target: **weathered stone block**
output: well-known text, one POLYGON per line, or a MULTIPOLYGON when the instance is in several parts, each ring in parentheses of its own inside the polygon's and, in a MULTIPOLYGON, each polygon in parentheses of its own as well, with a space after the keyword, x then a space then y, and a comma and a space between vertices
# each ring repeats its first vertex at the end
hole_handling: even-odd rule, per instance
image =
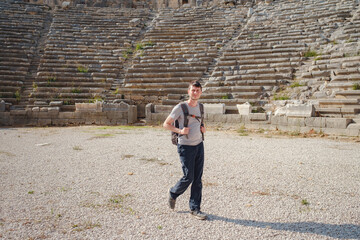
POLYGON ((128 116, 128 120, 127 118, 128 124, 131 124, 137 121, 138 115, 137 116, 138 111, 137 110, 137 106, 135 105, 131 105, 129 108, 129 110, 127 114, 128 116))
POLYGON ((52 121, 50 118, 46 118, 42 119, 38 119, 38 126, 50 126, 52 121))
POLYGON ((252 107, 250 103, 247 102, 243 104, 237 104, 236 106, 240 115, 244 115, 247 116, 251 113, 252 109, 252 107))
POLYGON ((360 136, 360 124, 358 123, 351 123, 353 124, 349 124, 346 130, 347 135, 350 136, 360 136))
POLYGON ((52 119, 51 121, 51 125, 56 126, 67 126, 68 124, 68 119, 52 119))
POLYGON ((10 112, 0 112, 0 126, 7 126, 11 125, 10 120, 10 112))
POLYGON ((5 112, 6 106, 5 102, 3 99, 0 103, 0 112, 5 112))
POLYGON ((49 107, 48 110, 49 113, 59 113, 60 109, 59 107, 49 107))
POLYGON ((225 112, 225 104, 220 103, 218 104, 203 104, 204 106, 204 113, 220 114, 224 114, 225 112))
POLYGON ((288 124, 289 126, 300 127, 305 127, 305 118, 296 118, 288 117, 288 124))
POLYGON ((103 103, 102 110, 102 111, 106 112, 107 111, 128 111, 129 109, 129 104, 125 103, 126 102, 121 102, 119 103, 103 103))
POLYGON ((61 119, 72 119, 76 118, 75 115, 75 113, 73 112, 59 112, 58 118, 61 119))
POLYGON ((301 105, 293 104, 288 104, 286 107, 286 116, 291 117, 313 117, 315 114, 315 110, 313 105, 299 104, 301 105))
POLYGON ((288 118, 285 116, 272 116, 271 119, 271 124, 275 125, 279 125, 286 126, 288 125, 288 118))
POLYGON ((305 118, 305 126, 309 127, 320 128, 324 128, 326 127, 326 123, 325 118, 319 117, 308 117, 310 118, 305 118))
POLYGON ((102 112, 102 104, 104 103, 96 101, 98 102, 92 103, 75 103, 75 105, 76 111, 81 112, 102 112))
POLYGON ((333 128, 346 129, 349 124, 352 123, 352 119, 340 118, 327 118, 326 121, 326 128, 333 128))
POLYGON ((251 113, 247 116, 249 116, 250 121, 265 121, 267 120, 267 116, 266 113, 251 113))
POLYGON ((173 108, 175 106, 163 105, 155 105, 154 108, 154 112, 157 113, 167 113, 169 114, 173 108))
POLYGON ((11 110, 10 113, 10 115, 18 117, 21 116, 26 116, 27 112, 27 110, 11 110))
POLYGON ((146 119, 150 120, 151 119, 151 115, 153 111, 154 113, 154 105, 151 103, 150 103, 146 105, 145 109, 145 113, 146 119))
POLYGON ((63 105, 63 101, 51 101, 49 105, 51 107, 59 107, 63 105))

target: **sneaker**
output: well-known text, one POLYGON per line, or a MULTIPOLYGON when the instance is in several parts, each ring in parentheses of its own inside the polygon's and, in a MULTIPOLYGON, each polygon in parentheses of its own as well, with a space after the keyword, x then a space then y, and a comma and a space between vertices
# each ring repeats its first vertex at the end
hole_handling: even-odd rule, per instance
POLYGON ((168 201, 168 202, 170 209, 174 210, 175 206, 176 200, 171 197, 171 196, 170 194, 168 201))
POLYGON ((193 210, 195 211, 191 211, 191 215, 196 218, 200 220, 204 220, 207 219, 207 215, 199 210, 193 210))

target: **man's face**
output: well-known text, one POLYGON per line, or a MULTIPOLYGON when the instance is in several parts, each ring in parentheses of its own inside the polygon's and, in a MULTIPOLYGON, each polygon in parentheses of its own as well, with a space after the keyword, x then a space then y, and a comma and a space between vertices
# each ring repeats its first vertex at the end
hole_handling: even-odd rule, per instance
POLYGON ((198 100, 200 97, 202 93, 202 91, 200 87, 191 86, 188 90, 188 94, 191 100, 198 100))

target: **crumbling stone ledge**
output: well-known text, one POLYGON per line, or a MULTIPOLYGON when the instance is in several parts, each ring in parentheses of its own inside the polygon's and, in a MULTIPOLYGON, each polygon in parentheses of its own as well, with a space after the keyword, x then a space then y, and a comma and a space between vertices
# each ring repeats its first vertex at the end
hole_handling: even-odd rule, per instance
POLYGON ((40 107, 35 107, 23 110, 0 111, 0 126, 58 126, 81 125, 89 125, 93 124, 100 125, 126 125, 134 123, 137 121, 137 107, 133 105, 130 105, 124 102, 114 103, 96 102, 94 103, 82 103, 76 104, 75 108, 76 108, 75 112, 62 112, 61 109, 62 103, 52 103, 48 106, 40 107))
MULTIPOLYGON (((206 113, 206 106, 205 108, 205 119, 206 123, 211 125, 220 124, 235 126, 244 126, 250 129, 266 129, 271 130, 294 131, 301 133, 305 133, 312 130, 319 133, 321 132, 326 134, 337 135, 356 136, 360 136, 360 119, 339 118, 319 117, 292 117, 284 115, 278 116, 265 113, 249 113, 248 115, 213 113, 206 113)), ((146 120, 147 124, 161 124, 166 118, 172 109, 158 108, 149 103, 146 108, 146 120), (161 112, 157 112, 156 110, 161 110, 161 112)))

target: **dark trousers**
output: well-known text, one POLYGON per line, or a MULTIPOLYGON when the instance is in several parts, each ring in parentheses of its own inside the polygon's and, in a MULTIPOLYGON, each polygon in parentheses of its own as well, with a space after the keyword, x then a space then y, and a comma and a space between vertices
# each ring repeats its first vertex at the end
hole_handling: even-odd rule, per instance
POLYGON ((204 149, 203 142, 195 146, 182 145, 178 145, 178 152, 179 154, 183 172, 183 177, 177 182, 175 186, 170 189, 170 194, 173 199, 175 199, 186 191, 190 184, 192 184, 191 189, 191 193, 189 203, 190 210, 200 210, 201 201, 202 195, 202 178, 204 162, 204 149))

